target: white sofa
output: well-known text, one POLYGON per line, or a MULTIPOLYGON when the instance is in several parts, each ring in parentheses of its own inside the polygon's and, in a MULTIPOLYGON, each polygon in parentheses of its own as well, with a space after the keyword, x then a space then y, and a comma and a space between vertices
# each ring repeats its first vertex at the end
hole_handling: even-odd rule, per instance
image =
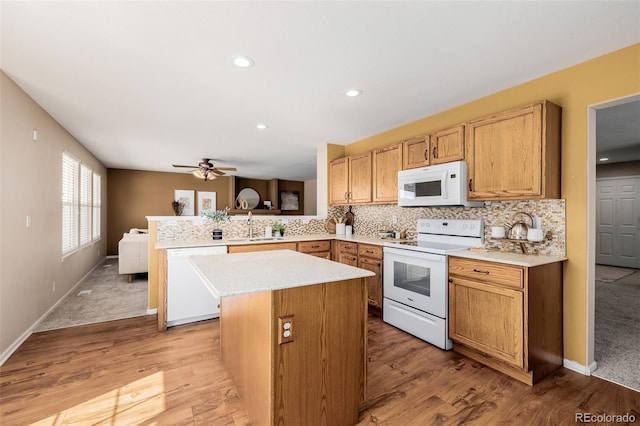
POLYGON ((142 229, 132 228, 129 232, 123 234, 123 238, 119 242, 118 247, 119 269, 119 274, 128 274, 128 283, 132 283, 133 274, 138 273, 144 273, 148 272, 148 229, 142 229))

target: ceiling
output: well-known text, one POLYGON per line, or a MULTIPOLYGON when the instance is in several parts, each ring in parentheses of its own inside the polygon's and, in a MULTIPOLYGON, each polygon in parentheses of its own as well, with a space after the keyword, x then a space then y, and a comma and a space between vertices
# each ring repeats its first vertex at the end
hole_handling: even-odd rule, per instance
POLYGON ((108 167, 173 172, 172 164, 197 164, 203 156, 219 159, 215 166, 236 166, 241 177, 305 180, 316 177, 316 146, 326 143, 347 144, 639 42, 640 1, 542 2, 449 2, 445 1, 399 2, 371 1, 343 2, 206 2, 167 1, 163 2, 48 2, 4 0, 0 4, 1 25, 0 68, 108 167), (256 64, 243 70, 231 64, 236 54, 250 56, 256 64), (363 95, 351 99, 343 94, 348 88, 362 89, 363 95), (268 129, 257 130, 256 123, 267 123, 268 129))

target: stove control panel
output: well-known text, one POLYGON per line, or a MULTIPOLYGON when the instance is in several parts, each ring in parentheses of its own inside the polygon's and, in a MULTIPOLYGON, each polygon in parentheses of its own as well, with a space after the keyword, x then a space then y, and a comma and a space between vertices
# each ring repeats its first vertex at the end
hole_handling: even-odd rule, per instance
POLYGON ((417 224, 417 232, 423 234, 447 235, 473 237, 482 237, 484 234, 484 227, 482 219, 443 219, 419 218, 417 224))

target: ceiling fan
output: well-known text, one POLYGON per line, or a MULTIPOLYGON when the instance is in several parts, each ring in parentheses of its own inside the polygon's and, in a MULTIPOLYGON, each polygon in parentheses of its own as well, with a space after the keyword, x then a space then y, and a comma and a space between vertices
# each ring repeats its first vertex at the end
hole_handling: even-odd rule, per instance
POLYGON ((237 171, 236 167, 215 167, 209 158, 202 158, 202 160, 197 166, 179 165, 173 165, 173 167, 182 168, 186 168, 195 169, 190 172, 195 176, 206 181, 215 179, 220 176, 224 176, 226 174, 225 171, 237 171))

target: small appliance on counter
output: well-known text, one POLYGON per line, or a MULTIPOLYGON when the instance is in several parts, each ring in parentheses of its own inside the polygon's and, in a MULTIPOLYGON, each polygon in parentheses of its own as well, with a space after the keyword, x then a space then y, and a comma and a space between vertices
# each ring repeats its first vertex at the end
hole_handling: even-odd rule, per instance
POLYGON ((448 350, 452 348, 452 342, 448 337, 448 269, 447 254, 484 245, 484 220, 436 219, 422 218, 417 221, 417 239, 413 241, 389 242, 384 244, 383 286, 384 290, 383 309, 383 321, 426 341, 442 349, 448 350))

